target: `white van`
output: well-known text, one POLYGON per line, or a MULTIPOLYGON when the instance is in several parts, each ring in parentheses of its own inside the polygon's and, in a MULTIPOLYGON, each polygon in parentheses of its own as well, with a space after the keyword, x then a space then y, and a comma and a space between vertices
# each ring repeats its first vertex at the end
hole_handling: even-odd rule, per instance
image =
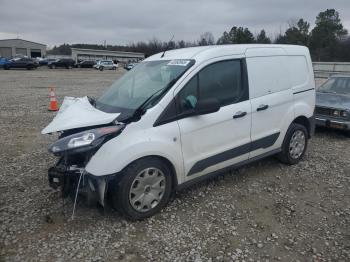
POLYGON ((56 117, 41 133, 46 134, 60 131, 60 139, 49 147, 49 151, 59 157, 58 163, 49 170, 49 184, 55 188, 61 186, 66 196, 71 192, 84 192, 90 201, 96 195, 96 200, 104 205, 106 197, 110 197, 114 206, 129 219, 142 219, 153 215, 166 205, 172 192, 225 171, 271 155, 278 155, 281 161, 287 164, 295 164, 304 156, 308 140, 314 132, 315 87, 312 65, 308 49, 300 46, 276 45, 224 45, 180 49, 154 55, 146 59, 119 79, 97 101, 87 97, 79 98, 66 98, 56 117))

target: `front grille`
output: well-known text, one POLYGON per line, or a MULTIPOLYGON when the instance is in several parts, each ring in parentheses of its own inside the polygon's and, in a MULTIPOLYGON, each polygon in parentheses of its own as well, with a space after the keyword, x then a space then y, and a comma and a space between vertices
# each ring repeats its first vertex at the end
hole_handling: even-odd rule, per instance
POLYGON ((343 119, 348 117, 348 113, 344 110, 335 109, 324 107, 316 107, 315 111, 316 115, 333 116, 331 117, 337 118, 341 118, 343 119))
POLYGON ((316 107, 316 114, 321 115, 326 115, 333 116, 333 114, 334 110, 329 108, 321 107, 316 107))

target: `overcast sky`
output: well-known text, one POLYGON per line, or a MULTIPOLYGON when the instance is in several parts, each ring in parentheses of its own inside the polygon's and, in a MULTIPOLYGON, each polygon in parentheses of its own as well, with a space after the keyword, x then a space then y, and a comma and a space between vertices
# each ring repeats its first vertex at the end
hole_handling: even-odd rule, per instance
POLYGON ((345 27, 350 31, 350 0, 53 0, 0 0, 0 39, 17 37, 50 45, 65 43, 95 43, 102 44, 105 39, 108 44, 124 44, 142 40, 146 41, 155 37, 166 42, 174 33, 176 41, 182 39, 192 41, 198 39, 200 34, 206 31, 212 32, 216 39, 225 31, 229 31, 233 25, 247 27, 255 34, 264 27, 271 37, 275 37, 281 29, 283 33, 289 22, 302 17, 314 25, 315 18, 319 12, 333 7, 339 12, 345 27))

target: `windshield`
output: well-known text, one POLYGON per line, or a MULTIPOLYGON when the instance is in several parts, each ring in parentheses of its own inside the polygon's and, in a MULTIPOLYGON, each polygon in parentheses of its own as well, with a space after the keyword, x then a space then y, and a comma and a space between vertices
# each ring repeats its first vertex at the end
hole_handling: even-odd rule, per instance
POLYGON ((106 112, 113 113, 119 112, 122 113, 131 113, 140 107, 148 98, 157 93, 162 93, 161 90, 168 87, 193 65, 193 60, 164 60, 160 61, 152 61, 140 63, 130 71, 126 73, 111 86, 96 102, 96 107, 101 110, 106 112))
POLYGON ((350 94, 350 77, 333 77, 335 78, 331 78, 328 80, 320 87, 318 91, 326 93, 335 93, 346 94, 350 94))

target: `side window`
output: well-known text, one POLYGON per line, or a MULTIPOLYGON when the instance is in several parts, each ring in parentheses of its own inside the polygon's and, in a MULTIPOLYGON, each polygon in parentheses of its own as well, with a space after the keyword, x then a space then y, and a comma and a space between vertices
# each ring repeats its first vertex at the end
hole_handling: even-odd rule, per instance
POLYGON ((177 96, 177 101, 180 114, 181 113, 191 110, 193 110, 196 104, 199 99, 203 100, 204 99, 215 98, 219 101, 221 106, 224 106, 242 101, 248 99, 247 90, 244 89, 245 85, 243 84, 241 62, 240 60, 231 60, 219 62, 209 65, 203 69, 186 84, 177 96))
POLYGON ((235 103, 239 101, 242 94, 243 88, 241 76, 241 64, 239 60, 234 60, 230 61, 225 61, 216 63, 208 66, 199 72, 199 95, 201 99, 215 98, 219 100, 221 106, 223 106, 235 103))
POLYGON ((177 97, 177 99, 179 110, 180 113, 192 110, 194 109, 197 103, 198 99, 198 75, 197 75, 193 77, 179 93, 177 97))

